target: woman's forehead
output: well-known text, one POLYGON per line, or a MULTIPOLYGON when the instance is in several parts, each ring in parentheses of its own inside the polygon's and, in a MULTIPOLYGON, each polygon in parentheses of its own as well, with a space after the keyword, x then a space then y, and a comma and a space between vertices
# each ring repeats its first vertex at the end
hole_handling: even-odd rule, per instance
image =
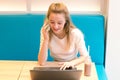
POLYGON ((61 21, 65 20, 65 15, 60 13, 51 13, 49 17, 49 20, 57 20, 61 21))

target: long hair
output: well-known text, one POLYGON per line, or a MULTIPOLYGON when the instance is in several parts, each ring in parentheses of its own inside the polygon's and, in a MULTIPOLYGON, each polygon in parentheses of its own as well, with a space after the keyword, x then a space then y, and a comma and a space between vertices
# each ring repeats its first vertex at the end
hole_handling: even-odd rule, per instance
MULTIPOLYGON (((61 15, 61 13, 65 15, 65 18, 66 22, 64 26, 64 30, 67 37, 67 48, 71 47, 70 46, 70 32, 71 28, 74 28, 75 27, 72 23, 70 19, 69 11, 68 10, 66 6, 62 3, 52 3, 49 7, 46 17, 46 19, 49 19, 50 14, 53 13, 60 13, 61 15)), ((52 36, 52 32, 50 29, 49 33, 50 41, 52 36)))

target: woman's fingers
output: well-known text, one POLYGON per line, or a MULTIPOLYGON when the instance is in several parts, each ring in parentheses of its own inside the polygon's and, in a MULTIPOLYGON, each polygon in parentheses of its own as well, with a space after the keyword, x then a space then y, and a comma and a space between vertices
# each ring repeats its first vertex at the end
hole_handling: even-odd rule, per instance
POLYGON ((50 30, 50 26, 48 25, 47 24, 46 31, 48 32, 50 30))
POLYGON ((65 70, 67 66, 65 63, 60 67, 60 70, 65 70))
POLYGON ((69 67, 73 68, 75 66, 73 65, 69 62, 65 62, 60 68, 60 70, 65 70, 67 68, 71 68, 69 67))
POLYGON ((48 32, 50 29, 49 23, 47 22, 46 24, 46 21, 43 25, 43 29, 48 32))
POLYGON ((49 33, 48 32, 50 28, 49 28, 45 26, 43 26, 42 31, 44 39, 45 40, 49 40, 49 33))

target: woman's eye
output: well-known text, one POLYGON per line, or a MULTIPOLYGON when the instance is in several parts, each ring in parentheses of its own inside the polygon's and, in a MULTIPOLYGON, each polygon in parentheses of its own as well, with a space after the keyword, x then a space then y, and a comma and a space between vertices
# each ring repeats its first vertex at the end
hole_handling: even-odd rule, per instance
POLYGON ((60 25, 63 23, 58 23, 60 25))
POLYGON ((49 22, 52 24, 54 24, 54 22, 49 22))

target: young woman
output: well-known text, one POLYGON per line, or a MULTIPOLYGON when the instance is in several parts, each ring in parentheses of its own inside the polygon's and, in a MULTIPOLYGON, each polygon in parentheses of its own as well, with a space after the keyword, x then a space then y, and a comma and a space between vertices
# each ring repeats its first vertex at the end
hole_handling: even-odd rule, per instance
POLYGON ((73 25, 70 19, 70 16, 67 7, 62 3, 52 3, 49 7, 45 22, 41 30, 41 35, 40 48, 38 56, 38 61, 40 65, 44 65, 45 61, 46 62, 48 54, 48 48, 50 51, 51 56, 55 59, 53 60, 57 61, 62 62, 61 68, 59 69, 63 70, 69 67, 73 67, 78 64, 82 63, 89 57, 85 44, 83 33, 73 25), (80 57, 77 57, 78 52, 80 53, 80 57))

